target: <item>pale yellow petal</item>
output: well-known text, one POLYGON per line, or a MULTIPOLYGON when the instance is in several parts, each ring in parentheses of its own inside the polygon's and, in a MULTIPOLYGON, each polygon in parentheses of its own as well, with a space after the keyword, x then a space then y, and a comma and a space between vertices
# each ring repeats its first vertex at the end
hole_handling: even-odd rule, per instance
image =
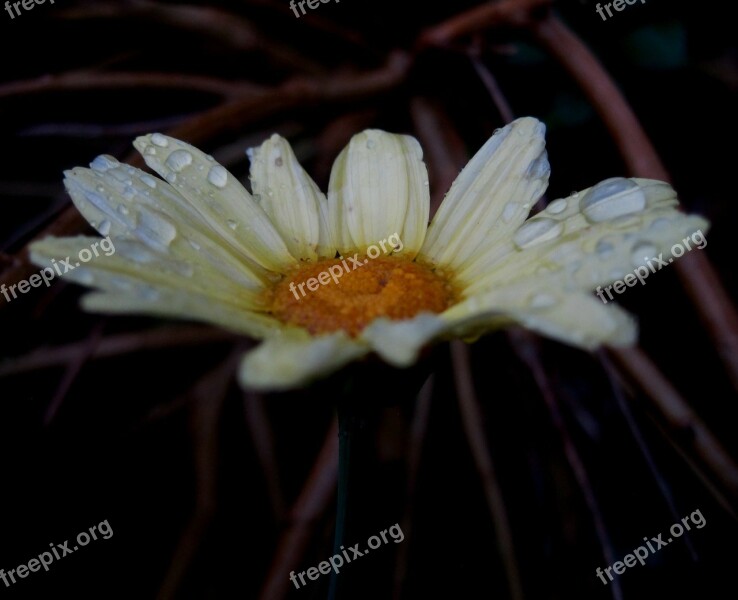
POLYGON ((115 240, 121 239, 139 242, 152 252, 190 263, 201 263, 205 269, 216 271, 246 287, 253 288, 260 286, 267 280, 267 271, 223 241, 184 198, 167 183, 136 168, 120 163, 111 156, 99 156, 92 164, 93 169, 77 168, 65 173, 65 185, 77 209, 102 235, 109 236, 115 240))
POLYGON ((708 227, 707 221, 697 216, 685 214, 677 210, 676 194, 670 185, 653 180, 616 178, 608 180, 568 198, 555 200, 540 214, 528 220, 516 233, 505 249, 496 256, 488 255, 470 263, 458 273, 458 279, 466 287, 465 294, 471 295, 515 281, 537 278, 546 273, 557 273, 557 286, 588 291, 633 273, 638 269, 648 272, 647 264, 657 265, 659 256, 667 265, 672 258, 672 248, 676 243, 694 248, 708 227))
POLYGON ((134 145, 144 158, 148 166, 157 172, 182 195, 214 233, 240 254, 248 257, 263 267, 278 272, 296 263, 296 258, 291 255, 281 236, 267 215, 236 178, 212 158, 187 143, 157 133, 137 138, 134 145))
POLYGON ((442 333, 447 326, 446 322, 431 313, 423 313, 410 320, 398 321, 381 318, 374 321, 362 331, 360 338, 370 344, 374 351, 390 364, 400 367, 408 367, 417 360, 419 353, 426 344, 442 333))
POLYGON ((528 214, 533 204, 541 197, 547 186, 550 170, 545 150, 544 125, 534 118, 526 117, 514 121, 494 134, 465 167, 453 184, 430 225, 421 253, 423 257, 434 263, 455 269, 459 269, 480 254, 509 239, 528 214))
POLYGON ((422 150, 417 140, 409 136, 391 134, 378 130, 367 130, 354 136, 336 160, 332 170, 328 196, 329 208, 340 252, 361 251, 386 239, 395 233, 402 242, 394 253, 414 257, 422 245, 427 226, 429 213, 429 195, 427 171, 422 158, 422 150))
POLYGON ((346 364, 363 356, 369 352, 369 347, 356 341, 343 332, 314 337, 298 330, 287 330, 282 334, 265 340, 259 347, 247 354, 242 363, 239 376, 242 386, 248 389, 271 390, 284 390, 303 386, 316 379, 321 378, 339 369, 346 364))
MULTIPOLYGON (((326 205, 328 200, 298 162, 288 141, 275 134, 261 145, 248 151, 251 161, 251 181, 254 198, 264 210, 282 236, 292 255, 302 260, 316 260, 319 256, 334 258, 336 251, 335 245, 330 244, 321 246, 321 227, 325 227, 321 222, 321 205, 326 205)), ((329 230, 324 233, 323 239, 332 233, 329 230)))

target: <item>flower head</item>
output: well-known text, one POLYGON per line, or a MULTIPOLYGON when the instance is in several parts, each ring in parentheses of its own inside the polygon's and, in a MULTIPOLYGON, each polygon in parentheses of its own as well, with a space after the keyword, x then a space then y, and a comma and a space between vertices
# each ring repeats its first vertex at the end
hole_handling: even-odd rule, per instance
MULTIPOLYGON (((668 184, 654 180, 615 178, 548 204, 547 209, 528 219, 529 211, 546 190, 550 169, 545 150, 543 123, 524 117, 495 132, 459 175, 429 226, 429 184, 420 145, 414 138, 371 129, 355 135, 334 164, 326 197, 299 164, 287 140, 275 135, 250 152, 252 194, 214 159, 185 143, 157 133, 139 138, 134 144, 161 180, 107 156, 66 173, 66 186, 77 208, 102 235, 112 237, 117 252, 69 272, 67 278, 98 290, 82 299, 84 307, 91 311, 164 315, 201 320, 265 340, 245 358, 239 376, 244 386, 277 389, 300 385, 372 352, 398 367, 414 363, 421 348, 433 340, 457 336, 472 338, 513 322, 583 349, 633 343, 637 334, 634 320, 622 309, 594 298, 592 291, 624 276, 693 232, 708 227, 704 219, 680 213, 675 192, 668 184)), ((87 247, 93 239, 79 237, 46 239, 32 246, 32 259, 42 266, 87 247)))

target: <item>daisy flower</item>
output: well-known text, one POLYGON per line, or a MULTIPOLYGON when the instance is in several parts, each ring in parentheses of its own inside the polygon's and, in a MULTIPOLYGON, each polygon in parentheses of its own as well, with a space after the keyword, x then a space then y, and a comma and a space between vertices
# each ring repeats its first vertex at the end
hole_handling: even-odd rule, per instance
MULTIPOLYGON (((495 132, 458 176, 429 226, 429 184, 421 148, 415 138, 372 129, 356 134, 334 162, 326 197, 298 162, 288 142, 276 134, 250 152, 252 193, 211 157, 181 141, 157 133, 139 138, 133 144, 161 179, 102 155, 89 168, 76 168, 66 173, 65 185, 79 211, 99 233, 114 240, 115 254, 98 258, 65 274, 68 279, 96 289, 81 300, 86 310, 109 313, 133 313, 195 319, 263 340, 261 345, 245 356, 238 376, 245 387, 281 390, 302 385, 371 353, 400 368, 412 364, 425 344, 458 336, 468 340, 512 323, 584 349, 633 344, 637 331, 634 319, 619 307, 595 298, 591 291, 623 277, 695 231, 708 228, 705 219, 680 213, 674 189, 656 180, 614 178, 552 202, 542 212, 529 218, 531 208, 546 190, 550 169, 545 149, 545 125, 533 118, 521 118, 495 132), (349 258, 361 266, 303 295, 294 294, 294 284, 315 278, 349 258), (367 250, 393 235, 401 241, 369 261, 367 250)), ((90 246, 94 238, 48 238, 32 245, 32 259, 41 266, 90 246)))

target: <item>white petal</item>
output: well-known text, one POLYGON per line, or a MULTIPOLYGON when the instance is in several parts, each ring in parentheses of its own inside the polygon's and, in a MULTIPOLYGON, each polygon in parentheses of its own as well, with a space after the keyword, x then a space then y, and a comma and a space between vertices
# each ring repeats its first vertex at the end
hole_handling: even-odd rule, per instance
POLYGON ((189 144, 161 134, 154 134, 137 138, 133 145, 143 156, 148 166, 157 172, 179 192, 213 232, 240 254, 249 258, 265 268, 275 271, 281 271, 296 262, 279 233, 266 214, 236 178, 214 160, 189 144))
MULTIPOLYGON (((321 218, 320 207, 327 204, 327 199, 314 182, 307 174, 298 162, 290 145, 285 139, 275 134, 260 146, 249 151, 251 162, 251 180, 254 197, 265 211, 283 238, 292 255, 300 259, 315 260, 320 256, 334 258, 336 251, 335 245, 321 246, 321 218)), ((330 233, 329 229, 323 234, 325 239, 330 233)))
POLYGON ((545 126, 535 118, 520 118, 495 133, 465 167, 453 184, 430 225, 421 255, 434 263, 458 269, 481 253, 487 252, 510 238, 529 213, 531 207, 544 192, 547 186, 550 170, 545 149, 545 126))
POLYGON ((357 250, 362 251, 394 234, 400 237, 402 248, 394 253, 414 257, 422 245, 427 226, 430 206, 427 171, 422 158, 422 150, 417 140, 409 136, 391 134, 378 130, 367 130, 354 136, 335 161, 331 175, 328 198, 330 214, 333 221, 340 253, 357 250))
POLYGON ((241 255, 214 233, 201 217, 178 192, 167 183, 131 166, 119 163, 114 158, 102 156, 93 161, 93 169, 77 168, 65 173, 65 185, 75 205, 85 218, 103 234, 117 240, 136 240, 155 253, 194 263, 200 263, 247 287, 261 286, 266 279, 267 272, 248 257, 241 255))
POLYGON ((368 347, 353 340, 343 332, 316 337, 312 337, 300 330, 287 330, 281 335, 267 339, 257 348, 246 355, 240 369, 239 379, 243 387, 264 390, 283 390, 303 386, 313 380, 327 375, 337 370, 346 364, 368 353, 368 347))
POLYGON ((400 367, 407 367, 416 361, 419 353, 423 346, 440 334, 447 326, 446 322, 434 315, 427 313, 423 313, 410 320, 399 321, 382 318, 374 321, 361 332, 361 339, 371 344, 374 351, 390 364, 400 367))
POLYGON ((101 292, 88 294, 82 298, 82 306, 85 310, 97 313, 138 314, 148 316, 172 317, 209 323, 237 333, 256 338, 266 338, 281 328, 282 324, 273 318, 263 314, 240 309, 222 302, 216 302, 204 295, 183 294, 176 290, 159 289, 151 291, 149 296, 140 294, 133 296, 122 293, 101 292))
POLYGON ((625 346, 635 343, 637 334, 636 323, 628 313, 613 304, 607 305, 587 294, 580 292, 569 293, 552 285, 553 278, 548 278, 537 283, 527 282, 502 288, 472 297, 446 311, 441 317, 450 321, 449 329, 457 335, 470 338, 515 322, 547 336, 577 347, 593 349, 600 345, 625 346))
POLYGON ((672 256, 671 249, 676 244, 696 246, 689 236, 707 231, 708 222, 699 217, 685 214, 677 210, 676 192, 667 184, 652 180, 619 178, 608 180, 568 198, 553 201, 546 210, 530 219, 518 230, 502 258, 474 261, 458 274, 460 281, 466 285, 465 294, 470 295, 514 281, 537 278, 546 273, 557 273, 556 285, 567 289, 588 291, 624 277, 640 267, 641 273, 648 272, 646 265, 661 255, 667 263, 672 256))

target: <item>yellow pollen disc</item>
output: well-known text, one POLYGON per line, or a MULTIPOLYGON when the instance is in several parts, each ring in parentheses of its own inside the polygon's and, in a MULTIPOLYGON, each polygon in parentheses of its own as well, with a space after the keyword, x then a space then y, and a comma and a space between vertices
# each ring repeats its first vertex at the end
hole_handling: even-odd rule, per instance
POLYGON ((355 263, 350 258, 325 260, 301 266, 287 273, 269 292, 269 302, 272 314, 284 323, 304 327, 313 334, 343 330, 355 337, 370 323, 378 317, 400 320, 411 318, 423 311, 441 313, 454 302, 455 294, 449 280, 426 266, 401 258, 389 257, 368 258, 362 255, 355 263))

